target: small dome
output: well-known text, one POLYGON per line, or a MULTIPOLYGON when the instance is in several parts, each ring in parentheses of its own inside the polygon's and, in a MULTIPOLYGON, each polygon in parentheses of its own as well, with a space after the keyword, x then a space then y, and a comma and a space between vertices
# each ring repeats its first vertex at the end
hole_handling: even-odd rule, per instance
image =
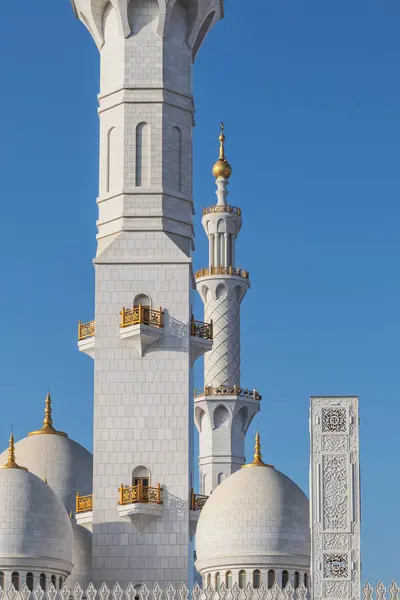
POLYGON ((45 483, 35 475, 15 465, 0 469, 0 570, 6 570, 12 568, 17 570, 25 565, 36 565, 37 570, 62 572, 67 575, 72 570, 72 528, 66 509, 57 494, 45 483))
POLYGON ((263 465, 260 454, 257 460, 247 468, 242 468, 223 481, 212 493, 201 512, 196 531, 197 560, 196 567, 202 574, 206 571, 227 567, 251 565, 258 567, 309 568, 310 558, 309 501, 302 491, 290 478, 268 465, 263 465))
POLYGON ((73 569, 66 582, 69 588, 73 590, 77 582, 83 589, 87 588, 92 578, 92 533, 87 529, 77 524, 75 519, 71 517, 71 521, 73 536, 73 550, 72 555, 73 569))

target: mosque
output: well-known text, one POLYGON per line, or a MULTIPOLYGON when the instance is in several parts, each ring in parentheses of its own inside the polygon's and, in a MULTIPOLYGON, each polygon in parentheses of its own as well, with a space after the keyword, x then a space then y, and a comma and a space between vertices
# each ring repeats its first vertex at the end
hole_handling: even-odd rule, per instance
POLYGON ((250 271, 239 266, 235 243, 242 227, 242 210, 228 202, 228 186, 231 175, 223 124, 219 135, 219 156, 213 167, 217 200, 203 209, 202 224, 209 243, 208 258, 203 269, 193 271, 192 129, 194 124, 192 64, 211 27, 224 15, 224 0, 71 0, 75 15, 90 32, 99 50, 101 62, 99 104, 100 141, 97 251, 95 261, 94 319, 78 324, 78 349, 94 361, 94 395, 93 454, 54 427, 50 394, 46 397, 44 425, 16 443, 12 434, 8 449, 0 457, 0 587, 32 590, 38 583, 43 589, 95 585, 147 586, 193 585, 196 570, 205 586, 233 588, 287 586, 311 588, 314 598, 359 598, 360 559, 359 548, 360 500, 359 496, 358 401, 353 397, 320 397, 311 399, 310 500, 290 478, 262 460, 260 439, 257 433, 253 461, 245 465, 244 441, 252 418, 260 411, 262 399, 253 382, 247 389, 242 383, 240 368, 240 307, 250 285, 250 271), (204 356, 204 387, 193 392, 192 366, 204 356), (193 440, 195 425, 199 435, 199 493, 195 493, 193 440), (195 287, 204 304, 204 322, 191 312, 195 287))

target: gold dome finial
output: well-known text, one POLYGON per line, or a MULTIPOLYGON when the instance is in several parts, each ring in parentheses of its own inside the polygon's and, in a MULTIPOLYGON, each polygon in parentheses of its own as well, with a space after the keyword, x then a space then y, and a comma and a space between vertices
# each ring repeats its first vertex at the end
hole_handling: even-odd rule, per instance
POLYGON ((15 445, 14 436, 12 432, 11 433, 9 441, 8 455, 8 459, 6 464, 0 467, 2 469, 17 469, 27 471, 28 469, 24 467, 19 466, 16 462, 15 455, 15 445))
POLYGON ((48 434, 59 435, 63 436, 68 437, 66 433, 58 431, 53 427, 52 410, 52 402, 51 397, 49 391, 46 396, 45 405, 45 415, 42 429, 35 431, 29 433, 28 436, 42 434, 48 434))
POLYGON ((268 467, 273 468, 273 466, 269 464, 264 463, 262 460, 261 447, 260 436, 258 430, 257 430, 255 438, 254 457, 253 462, 248 464, 244 465, 244 467, 268 467))
POLYGON ((228 180, 232 173, 232 169, 230 165, 225 156, 225 145, 224 124, 225 123, 221 122, 220 127, 220 134, 219 138, 220 144, 220 150, 219 157, 218 161, 214 165, 212 171, 215 178, 217 179, 221 177, 228 180))

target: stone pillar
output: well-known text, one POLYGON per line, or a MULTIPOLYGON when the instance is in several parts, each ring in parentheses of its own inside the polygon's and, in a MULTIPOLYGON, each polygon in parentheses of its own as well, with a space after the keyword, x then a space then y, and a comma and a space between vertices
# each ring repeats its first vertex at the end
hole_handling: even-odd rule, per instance
POLYGON ((359 422, 357 397, 312 397, 310 415, 311 452, 310 475, 311 525, 312 552, 311 557, 311 597, 315 600, 327 600, 334 599, 359 600, 361 591, 360 576, 360 489, 359 462, 359 422))

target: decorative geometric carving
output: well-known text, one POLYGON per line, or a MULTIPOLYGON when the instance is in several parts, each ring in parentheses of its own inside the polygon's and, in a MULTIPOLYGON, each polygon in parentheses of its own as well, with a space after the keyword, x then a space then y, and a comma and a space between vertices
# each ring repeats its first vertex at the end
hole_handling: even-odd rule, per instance
POLYGON ((348 535, 344 534, 325 534, 323 542, 324 550, 348 550, 348 535))
POLYGON ((348 598, 349 594, 349 586, 347 582, 335 581, 328 581, 324 583, 323 587, 324 593, 324 597, 329 598, 348 598))
POLYGON ((347 478, 348 465, 346 456, 342 455, 337 456, 325 455, 323 458, 323 474, 324 520, 323 525, 325 530, 343 530, 347 528, 348 524, 348 501, 347 478))
POLYGON ((346 432, 346 409, 330 409, 322 409, 322 429, 323 433, 333 433, 346 432))
POLYGON ((328 436, 323 436, 322 441, 322 451, 327 452, 347 452, 348 448, 348 440, 347 436, 335 435, 330 436, 326 435, 328 436))
POLYGON ((348 562, 349 558, 347 554, 323 554, 323 574, 324 578, 338 578, 343 579, 348 577, 348 562))

